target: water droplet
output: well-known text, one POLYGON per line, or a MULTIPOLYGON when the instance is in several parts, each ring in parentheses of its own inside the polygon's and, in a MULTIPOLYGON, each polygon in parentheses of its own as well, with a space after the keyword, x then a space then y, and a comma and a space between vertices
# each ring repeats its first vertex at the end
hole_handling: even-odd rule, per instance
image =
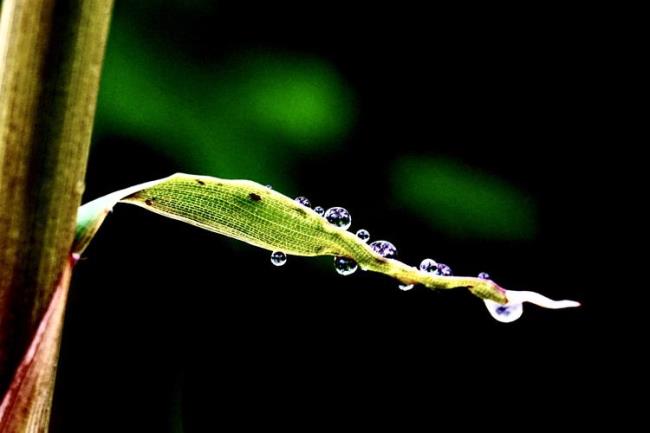
POLYGON ((295 198, 295 201, 309 208, 311 208, 311 203, 309 199, 303 196, 300 196, 295 198))
POLYGON ((408 291, 414 288, 414 284, 410 284, 406 285, 403 284, 399 284, 398 286, 400 290, 404 291, 408 291))
POLYGON ((313 210, 318 214, 322 216, 325 212, 325 210, 324 208, 320 206, 315 206, 313 210))
POLYGON ((336 271, 341 275, 347 276, 352 274, 356 271, 358 267, 357 263, 353 260, 349 258, 345 257, 334 257, 334 266, 336 271))
POLYGON ((281 266, 285 264, 287 260, 287 257, 285 253, 280 251, 273 251, 271 255, 271 263, 276 266, 281 266))
POLYGON ((447 265, 442 263, 438 263, 438 268, 436 272, 434 272, 438 275, 443 276, 449 276, 453 275, 451 268, 447 265))
POLYGON ((267 188, 272 190, 273 188, 271 184, 267 184, 266 186, 265 184, 266 188, 267 188))
POLYGON ((351 224, 351 216, 347 210, 341 207, 332 207, 327 210, 324 215, 327 220, 332 224, 345 230, 349 228, 351 224))
POLYGON ((419 268, 420 270, 429 273, 435 273, 438 269, 438 264, 435 260, 428 258, 426 258, 420 263, 419 268))
POLYGON ((490 275, 489 274, 485 272, 482 272, 478 274, 478 278, 488 280, 490 279, 490 275))
POLYGON ((529 302, 545 308, 555 309, 570 308, 581 306, 579 302, 568 300, 560 300, 556 301, 548 298, 538 293, 530 291, 515 291, 503 290, 508 300, 507 304, 500 304, 489 299, 484 299, 484 302, 491 316, 498 321, 506 323, 513 322, 522 316, 523 312, 523 302, 529 302))
POLYGON ((363 229, 360 229, 356 232, 356 236, 362 240, 363 241, 367 243, 370 238, 370 234, 367 230, 363 229))
POLYGON ((393 259, 397 257, 397 250, 395 246, 390 242, 381 240, 370 243, 371 249, 379 254, 383 257, 393 259))
POLYGON ((484 300, 487 308, 492 317, 498 321, 504 323, 509 323, 514 321, 521 317, 523 313, 523 304, 519 303, 502 305, 490 300, 484 300))

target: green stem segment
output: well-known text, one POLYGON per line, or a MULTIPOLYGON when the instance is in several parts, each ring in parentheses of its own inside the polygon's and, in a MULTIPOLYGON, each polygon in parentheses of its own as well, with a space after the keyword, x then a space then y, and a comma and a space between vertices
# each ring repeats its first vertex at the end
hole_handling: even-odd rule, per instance
POLYGON ((167 178, 132 187, 113 193, 80 207, 77 231, 78 235, 73 251, 79 253, 84 250, 110 209, 119 201, 140 206, 153 212, 197 226, 272 251, 281 251, 289 255, 308 256, 344 256, 352 259, 364 270, 382 273, 393 277, 405 284, 421 284, 432 289, 466 288, 479 297, 501 303, 507 303, 505 292, 492 281, 469 277, 443 277, 424 272, 397 260, 384 258, 353 234, 330 224, 322 216, 282 194, 257 183, 246 180, 229 180, 184 174, 176 174, 167 178))

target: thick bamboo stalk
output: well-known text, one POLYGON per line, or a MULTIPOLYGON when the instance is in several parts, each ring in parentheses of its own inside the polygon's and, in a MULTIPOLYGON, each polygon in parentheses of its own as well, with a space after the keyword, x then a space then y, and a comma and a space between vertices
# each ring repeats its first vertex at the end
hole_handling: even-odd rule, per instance
MULTIPOLYGON (((112 0, 5 0, 2 5, 2 15, 0 23, 0 397, 4 394, 35 332, 66 266, 75 229, 76 214, 84 187, 84 179, 101 69, 110 19, 112 0)), ((55 369, 48 386, 53 386, 55 369)))

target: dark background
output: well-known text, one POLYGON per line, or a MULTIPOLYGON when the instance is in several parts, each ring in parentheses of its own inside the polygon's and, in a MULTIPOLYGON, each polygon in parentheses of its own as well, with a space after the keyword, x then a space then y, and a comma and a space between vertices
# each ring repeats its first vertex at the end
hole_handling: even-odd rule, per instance
POLYGON ((343 2, 132 2, 117 1, 102 87, 95 138, 88 168, 86 201, 125 186, 182 171, 218 176, 250 178, 292 196, 304 194, 321 206, 344 205, 353 215, 353 229, 367 228, 374 239, 388 239, 397 245, 402 260, 416 265, 425 256, 449 263, 457 274, 473 275, 486 270, 508 290, 535 290, 557 299, 576 299, 583 307, 555 312, 528 305, 522 318, 511 325, 494 322, 478 299, 461 290, 441 294, 419 287, 403 293, 389 277, 359 272, 347 278, 333 272, 330 258, 291 258, 283 268, 271 267, 268 253, 126 205, 117 205, 77 267, 68 307, 55 402, 53 431, 204 432, 230 425, 320 426, 393 421, 440 425, 446 418, 461 427, 476 414, 490 413, 485 423, 505 423, 518 412, 533 419, 562 416, 580 420, 585 401, 598 400, 600 388, 592 370, 600 355, 598 311, 603 307, 603 294, 590 277, 601 231, 591 216, 599 210, 601 164, 594 155, 603 127, 597 116, 601 34, 591 27, 588 11, 423 6, 411 1, 384 5, 343 2), (520 233, 477 231, 461 222, 451 231, 448 220, 420 213, 394 194, 401 181, 393 166, 405 156, 425 161, 453 161, 519 192, 531 206, 533 229, 520 233), (200 95, 229 92, 234 100, 257 63, 236 63, 250 55, 279 59, 274 74, 285 74, 290 87, 301 59, 315 59, 334 73, 344 94, 329 111, 346 117, 330 129, 267 129, 237 103, 207 104, 200 95), (195 139, 204 151, 214 144, 212 157, 192 157, 195 139), (451 409, 466 411, 467 417, 452 418, 451 409), (224 155, 225 167, 208 164, 224 155), (152 52, 158 60, 147 63, 152 52))

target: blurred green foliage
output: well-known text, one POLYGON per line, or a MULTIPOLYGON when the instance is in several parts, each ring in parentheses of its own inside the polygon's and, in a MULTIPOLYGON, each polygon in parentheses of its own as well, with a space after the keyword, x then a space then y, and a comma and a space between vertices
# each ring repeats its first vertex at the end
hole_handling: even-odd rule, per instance
MULTIPOLYGON (((304 53, 287 54, 283 52, 238 49, 223 58, 196 59, 137 28, 138 19, 117 15, 111 32, 103 74, 96 128, 97 134, 110 133, 138 139, 177 162, 179 170, 227 178, 246 178, 269 184, 282 191, 297 191, 289 172, 301 159, 317 157, 340 148, 354 125, 356 115, 354 94, 333 66, 323 59, 304 53)), ((391 179, 395 200, 430 222, 433 228, 451 236, 512 240, 533 238, 536 230, 535 209, 531 199, 502 180, 451 160, 404 157, 395 163, 391 179)), ((149 3, 128 7, 138 12, 135 16, 145 17, 149 3)))
POLYGON ((443 232, 458 237, 474 237, 488 239, 517 240, 534 238, 536 229, 535 210, 531 199, 507 183, 494 176, 481 172, 454 160, 441 158, 405 157, 395 162, 393 173, 393 186, 396 200, 407 209, 429 220, 434 227, 443 232))
POLYGON ((97 129, 99 134, 110 131, 140 139, 176 160, 181 170, 229 178, 248 178, 273 184, 276 188, 289 188, 291 180, 284 176, 294 159, 308 153, 330 150, 340 145, 354 121, 353 97, 334 68, 321 59, 279 53, 247 52, 218 65, 200 65, 189 62, 162 45, 150 46, 126 25, 116 20, 111 35, 106 57, 98 108, 97 129))

